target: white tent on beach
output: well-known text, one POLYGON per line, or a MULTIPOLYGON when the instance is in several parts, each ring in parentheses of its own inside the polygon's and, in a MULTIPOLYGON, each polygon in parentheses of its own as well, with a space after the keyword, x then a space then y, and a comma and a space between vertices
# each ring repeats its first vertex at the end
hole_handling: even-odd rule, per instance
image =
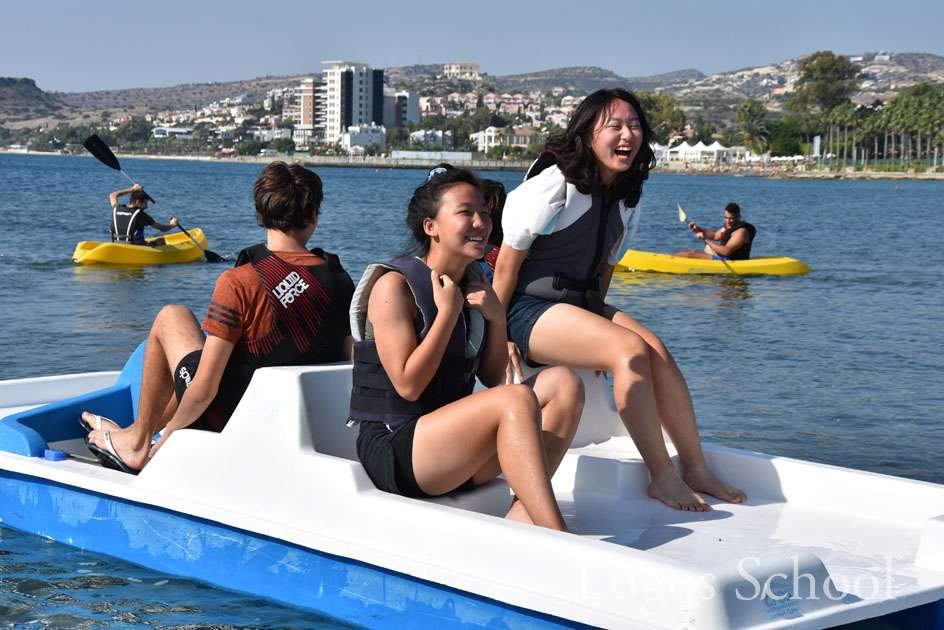
POLYGON ((650 146, 653 152, 658 163, 663 163, 668 161, 669 157, 669 147, 666 145, 662 145, 657 142, 652 142, 650 146))
POLYGON ((732 161, 737 157, 739 152, 735 149, 723 146, 720 142, 716 141, 710 145, 706 145, 700 140, 694 145, 690 145, 683 141, 678 145, 669 149, 667 153, 667 160, 672 161, 710 163, 719 163, 732 161))

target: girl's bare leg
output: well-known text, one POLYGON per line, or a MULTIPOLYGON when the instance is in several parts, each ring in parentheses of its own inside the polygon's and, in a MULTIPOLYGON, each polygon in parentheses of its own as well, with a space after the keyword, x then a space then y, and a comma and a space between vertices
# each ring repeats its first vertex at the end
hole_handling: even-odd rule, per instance
POLYGON ((706 462, 699 437, 693 404, 687 384, 672 355, 657 336, 636 320, 616 309, 612 309, 612 321, 617 324, 634 332, 642 337, 648 345, 657 405, 662 424, 676 448, 685 471, 684 481, 693 490, 706 493, 728 502, 743 503, 747 498, 743 491, 720 480, 709 468, 706 462))
MULTIPOLYGON (((543 440, 548 463, 549 475, 553 476, 571 443, 575 434, 581 417, 585 396, 582 380, 569 368, 555 366, 543 370, 523 382, 532 388, 541 407, 543 440)), ((507 517, 524 522, 530 522, 527 514, 520 502, 515 498, 507 517)), ((499 465, 496 458, 494 465, 499 465)))
POLYGON ((567 530, 552 490, 542 438, 540 408, 534 392, 526 385, 510 385, 493 388, 473 394, 420 418, 415 429, 413 448, 413 467, 417 483, 424 492, 433 495, 443 494, 459 486, 471 477, 479 484, 491 477, 483 476, 496 454, 501 471, 522 505, 529 522, 560 531, 567 530))
MULTIPOLYGON (((614 374, 614 395, 622 419, 648 467, 652 479, 649 490, 651 496, 676 509, 703 511, 711 508, 680 478, 666 450, 661 430, 660 403, 670 408, 682 393, 676 388, 661 392, 656 379, 663 379, 669 366, 658 358, 645 338, 632 329, 571 305, 557 304, 542 315, 532 330, 529 349, 531 357, 540 362, 567 366, 579 369, 606 370, 614 374)), ((691 435, 673 426, 672 431, 677 433, 684 448, 690 449, 691 435)), ((683 378, 680 383, 685 388, 682 405, 692 406, 683 378)), ((694 427, 693 409, 689 417, 694 427)), ((697 467, 697 456, 690 460, 697 467)), ((697 444, 697 427, 693 437, 697 444)), ((673 360, 670 365, 678 372, 673 360)))

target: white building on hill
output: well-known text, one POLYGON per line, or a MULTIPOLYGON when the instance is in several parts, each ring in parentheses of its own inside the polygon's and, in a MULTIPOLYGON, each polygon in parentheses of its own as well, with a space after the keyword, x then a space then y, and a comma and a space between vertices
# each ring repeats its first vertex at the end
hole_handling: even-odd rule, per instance
POLYGON ((479 68, 479 64, 468 62, 455 62, 453 63, 444 64, 444 76, 451 78, 465 79, 470 80, 481 80, 481 74, 479 68))

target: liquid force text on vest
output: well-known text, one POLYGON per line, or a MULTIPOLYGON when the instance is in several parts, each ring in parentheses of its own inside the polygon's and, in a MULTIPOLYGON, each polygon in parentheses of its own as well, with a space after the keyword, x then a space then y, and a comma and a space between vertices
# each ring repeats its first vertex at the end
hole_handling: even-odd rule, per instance
POLYGON ((300 276, 297 272, 292 271, 274 288, 273 292, 284 308, 288 308, 288 306, 294 302, 295 298, 301 295, 309 286, 300 276))

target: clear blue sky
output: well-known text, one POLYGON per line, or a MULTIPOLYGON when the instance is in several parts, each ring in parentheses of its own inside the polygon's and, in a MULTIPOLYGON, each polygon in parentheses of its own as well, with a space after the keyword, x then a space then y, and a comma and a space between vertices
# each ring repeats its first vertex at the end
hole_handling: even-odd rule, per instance
POLYGON ((771 63, 824 49, 843 54, 878 51, 944 53, 944 0, 792 0, 787 2, 687 0, 612 1, 578 0, 431 2, 285 0, 281 2, 234 0, 138 2, 134 0, 33 0, 2 4, 3 32, 0 36, 0 76, 33 78, 44 91, 83 91, 162 86, 319 72, 323 60, 361 61, 376 67, 457 61, 476 61, 490 75, 515 74, 567 66, 590 65, 606 68, 624 76, 642 76, 690 68, 709 74, 771 63))

